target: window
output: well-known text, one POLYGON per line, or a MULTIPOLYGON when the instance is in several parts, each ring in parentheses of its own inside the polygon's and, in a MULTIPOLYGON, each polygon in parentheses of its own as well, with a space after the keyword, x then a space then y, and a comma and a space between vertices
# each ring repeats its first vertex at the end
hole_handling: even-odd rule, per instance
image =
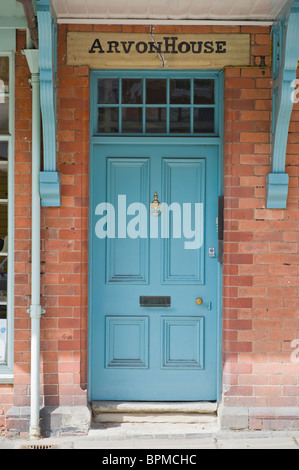
POLYGON ((183 72, 133 72, 120 72, 118 76, 112 72, 96 72, 96 97, 94 135, 120 135, 193 136, 217 136, 219 127, 218 122, 217 96, 218 92, 218 79, 216 73, 183 72))
MULTIPOLYGON (((13 209, 12 202, 10 199, 13 189, 10 178, 13 173, 11 172, 13 156, 13 125, 14 118, 13 107, 14 87, 12 73, 13 54, 0 53, 0 58, 0 380, 12 371, 12 353, 13 349, 12 338, 13 321, 12 316, 13 309, 11 304, 13 295, 11 291, 12 285, 11 278, 11 274, 13 267, 13 261, 10 255, 11 248, 9 240, 11 229, 10 225, 14 222, 10 213, 13 209)), ((7 378, 2 379, 7 381, 7 378)))

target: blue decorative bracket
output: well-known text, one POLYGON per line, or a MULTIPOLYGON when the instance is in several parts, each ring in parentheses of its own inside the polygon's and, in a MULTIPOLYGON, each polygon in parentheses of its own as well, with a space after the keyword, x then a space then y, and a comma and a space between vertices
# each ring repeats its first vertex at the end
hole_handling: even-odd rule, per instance
POLYGON ((273 108, 272 147, 271 151, 272 163, 271 173, 267 176, 267 208, 286 208, 287 204, 289 177, 285 170, 287 146, 289 127, 293 106, 293 102, 292 98, 295 86, 296 75, 299 53, 299 43, 298 39, 299 23, 299 0, 294 0, 288 2, 287 9, 284 13, 284 17, 279 18, 274 26, 272 31, 273 39, 273 78, 274 82, 273 91, 273 108))
POLYGON ((40 174, 40 184, 41 206, 60 206, 60 177, 56 169, 56 61, 56 54, 57 34, 56 25, 51 14, 49 0, 37 0, 37 11, 39 38, 39 55, 40 77, 40 90, 41 106, 43 129, 43 151, 44 165, 43 170, 40 174))

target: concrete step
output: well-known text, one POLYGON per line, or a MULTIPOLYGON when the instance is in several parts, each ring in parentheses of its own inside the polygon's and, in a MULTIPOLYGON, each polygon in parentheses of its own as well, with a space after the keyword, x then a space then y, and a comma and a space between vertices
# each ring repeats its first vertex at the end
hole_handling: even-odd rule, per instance
POLYGON ((217 403, 211 402, 128 402, 106 401, 92 401, 93 424, 108 423, 216 423, 217 419, 217 403))

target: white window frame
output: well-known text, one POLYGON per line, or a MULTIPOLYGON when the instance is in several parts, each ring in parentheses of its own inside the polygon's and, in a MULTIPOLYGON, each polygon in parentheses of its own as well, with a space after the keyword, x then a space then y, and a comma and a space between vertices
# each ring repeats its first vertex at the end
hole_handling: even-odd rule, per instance
POLYGON ((8 134, 0 134, 0 142, 8 142, 8 204, 7 208, 8 212, 8 253, 7 268, 8 272, 7 281, 7 362, 0 364, 0 383, 13 383, 14 349, 14 167, 15 135, 15 54, 11 50, 10 52, 0 51, 0 57, 9 57, 9 93, 5 96, 9 96, 9 129, 8 134))

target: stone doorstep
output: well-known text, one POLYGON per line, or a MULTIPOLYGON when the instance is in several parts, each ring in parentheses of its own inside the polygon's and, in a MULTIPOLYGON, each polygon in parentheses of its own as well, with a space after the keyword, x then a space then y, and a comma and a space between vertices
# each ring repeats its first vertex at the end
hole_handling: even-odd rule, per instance
MULTIPOLYGON (((179 423, 194 424, 198 423, 206 426, 218 424, 221 429, 240 430, 248 430, 250 420, 255 419, 274 420, 272 421, 283 420, 299 423, 299 411, 298 407, 259 408, 225 407, 221 404, 206 402, 171 403, 153 402, 126 402, 105 401, 101 402, 92 402, 92 411, 90 406, 72 406, 46 407, 41 409, 41 427, 43 436, 66 434, 87 434, 91 428, 92 422, 97 426, 103 423, 166 423, 172 424, 179 423)), ((16 436, 20 433, 28 432, 30 416, 30 407, 12 407, 7 414, 7 419, 10 423, 10 434, 16 436)))
MULTIPOLYGON (((217 411, 218 407, 217 403, 201 402, 182 403, 140 402, 115 402, 107 401, 105 402, 92 402, 92 411, 89 406, 70 406, 48 407, 41 408, 40 413, 40 417, 41 431, 43 436, 57 435, 67 433, 88 433, 93 421, 95 425, 103 423, 181 423, 216 424, 217 420, 217 411)), ((11 425, 11 433, 18 434, 21 432, 29 432, 30 416, 30 407, 12 407, 9 411, 7 417, 11 425)))
POLYGON ((211 423, 217 420, 217 403, 205 402, 131 402, 103 401, 92 401, 93 422, 98 423, 112 422, 143 423, 163 423, 211 423))
POLYGON ((187 413, 189 414, 177 413, 170 414, 166 413, 160 413, 152 414, 148 413, 144 414, 140 413, 135 414, 133 413, 102 413, 93 418, 93 422, 96 424, 105 423, 169 423, 176 424, 174 423, 195 424, 209 424, 217 422, 217 417, 212 415, 197 414, 187 413))

